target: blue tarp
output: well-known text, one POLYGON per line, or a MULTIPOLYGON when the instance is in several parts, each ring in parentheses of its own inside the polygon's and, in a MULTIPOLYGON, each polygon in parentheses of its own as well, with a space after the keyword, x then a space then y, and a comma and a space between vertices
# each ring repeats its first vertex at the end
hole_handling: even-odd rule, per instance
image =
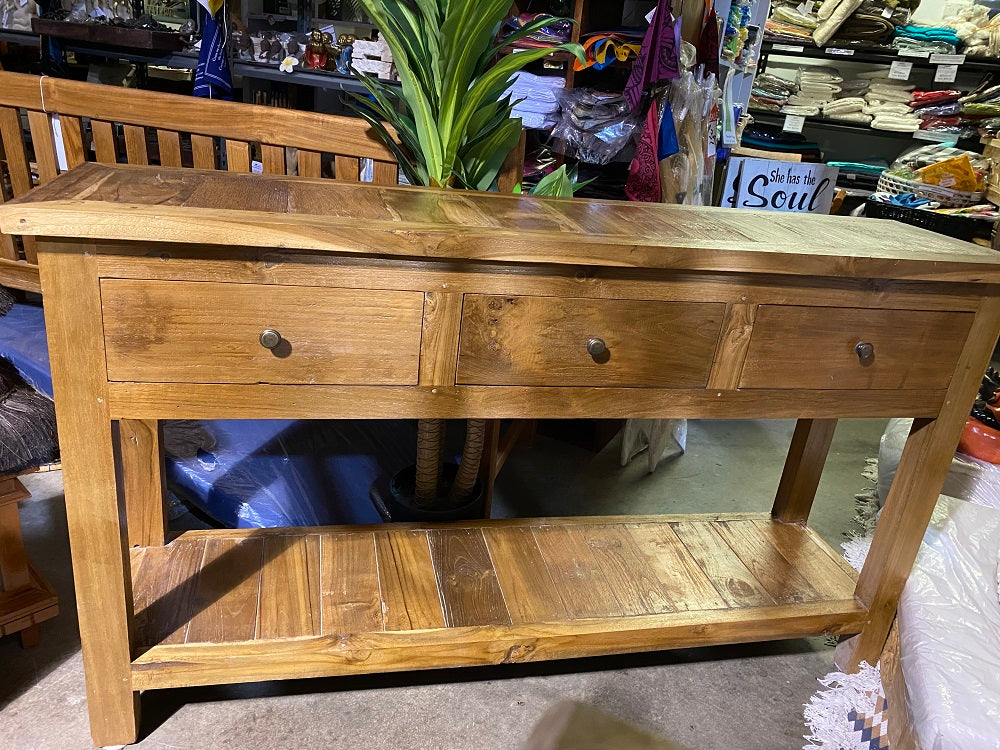
MULTIPOLYGON (((381 520, 369 497, 370 486, 380 474, 387 476, 414 461, 416 422, 395 420, 373 421, 218 420, 164 423, 168 485, 170 490, 226 527, 265 527, 368 523, 381 520)), ((9 359, 32 386, 51 396, 52 386, 41 306, 18 304, 0 320, 0 355, 9 359)))

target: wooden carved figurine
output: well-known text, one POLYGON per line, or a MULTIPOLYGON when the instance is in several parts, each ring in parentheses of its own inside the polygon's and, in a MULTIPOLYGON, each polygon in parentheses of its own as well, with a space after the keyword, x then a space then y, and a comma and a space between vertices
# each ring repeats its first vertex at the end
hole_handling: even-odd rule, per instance
POLYGON ((323 41, 323 34, 317 30, 313 30, 310 35, 309 41, 306 45, 305 56, 305 67, 310 69, 321 70, 325 68, 327 60, 327 54, 324 48, 323 41))
POLYGON ((342 50, 339 44, 335 43, 331 34, 324 32, 322 35, 323 45, 323 49, 326 56, 325 66, 325 70, 330 71, 336 71, 338 67, 338 63, 342 50))

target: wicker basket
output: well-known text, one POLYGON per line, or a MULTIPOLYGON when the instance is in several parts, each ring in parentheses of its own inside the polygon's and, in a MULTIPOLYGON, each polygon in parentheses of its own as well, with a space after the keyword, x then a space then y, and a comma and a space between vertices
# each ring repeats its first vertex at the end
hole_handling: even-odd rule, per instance
POLYGON ((944 207, 964 207, 976 205, 982 202, 984 193, 980 192, 969 192, 951 189, 906 179, 883 171, 877 182, 877 191, 897 195, 912 193, 916 196, 938 202, 944 207))

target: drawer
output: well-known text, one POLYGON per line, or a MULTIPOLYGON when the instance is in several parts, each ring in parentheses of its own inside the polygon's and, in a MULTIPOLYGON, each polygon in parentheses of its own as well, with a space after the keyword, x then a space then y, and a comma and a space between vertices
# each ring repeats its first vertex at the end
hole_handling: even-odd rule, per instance
POLYGON ((948 387, 972 323, 973 313, 761 305, 758 309, 740 382, 740 388, 867 389, 944 389, 948 387), (872 345, 872 357, 862 357, 856 349, 864 342, 872 345))
POLYGON ((558 386, 638 386, 692 388, 705 387, 709 376, 725 312, 723 303, 703 303, 542 297, 465 295, 463 308, 457 382, 463 384, 558 386))
POLYGON ((415 384, 418 376, 423 293, 413 292, 219 283, 105 279, 100 284, 109 380, 118 381, 225 383, 415 384), (270 339, 261 335, 268 328, 280 334, 270 339))

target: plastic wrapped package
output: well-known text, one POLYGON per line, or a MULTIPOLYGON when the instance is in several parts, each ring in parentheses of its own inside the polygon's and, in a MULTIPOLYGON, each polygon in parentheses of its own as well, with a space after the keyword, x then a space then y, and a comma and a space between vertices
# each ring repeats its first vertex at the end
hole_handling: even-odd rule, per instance
POLYGON ((552 137, 556 143, 563 146, 566 154, 587 162, 597 164, 607 164, 630 142, 637 128, 639 120, 629 109, 621 94, 608 93, 587 89, 571 89, 563 92, 560 98, 562 113, 561 120, 552 132, 552 137))
POLYGON ((0 355, 10 361, 28 384, 51 399, 53 394, 43 311, 40 305, 16 303, 8 313, 0 319, 0 355))
MULTIPOLYGON (((981 505, 1000 510, 1000 466, 984 462, 971 457, 956 453, 942 491, 944 495, 964 499, 981 505)), ((880 441, 878 464, 878 493, 881 503, 886 498, 893 478, 896 472, 902 451, 910 430, 912 419, 891 419, 880 441)))
POLYGON ((903 593, 898 612, 901 660, 912 724, 922 750, 1000 750, 1000 606, 997 589, 998 555, 1000 548, 1000 510, 944 496, 939 501, 903 593))

